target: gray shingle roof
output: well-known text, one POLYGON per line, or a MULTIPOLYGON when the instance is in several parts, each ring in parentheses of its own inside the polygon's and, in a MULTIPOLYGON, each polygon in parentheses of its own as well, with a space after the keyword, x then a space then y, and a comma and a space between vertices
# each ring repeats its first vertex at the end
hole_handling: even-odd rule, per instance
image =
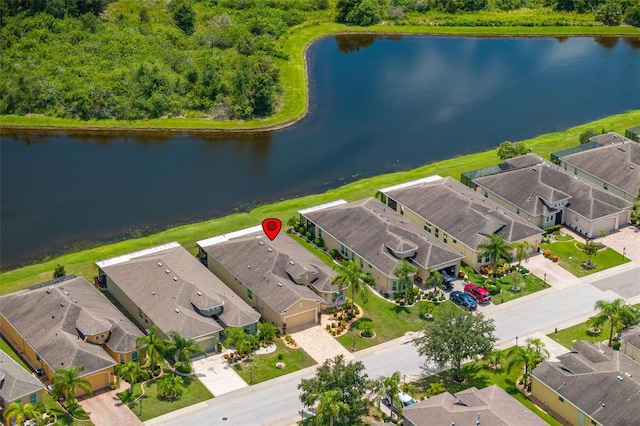
POLYGON ((390 277, 394 276, 393 272, 399 264, 399 257, 415 255, 412 262, 426 269, 454 263, 463 257, 459 253, 411 222, 406 218, 376 199, 370 198, 362 200, 304 213, 305 217, 365 260, 390 277))
POLYGON ((616 143, 609 142, 605 146, 565 156, 560 159, 579 168, 600 179, 626 191, 636 197, 640 188, 640 144, 620 136, 616 139, 616 143), (620 142, 621 139, 627 139, 625 143, 620 142))
POLYGON ((591 417, 602 424, 616 426, 635 424, 640 417, 640 365, 621 352, 613 350, 601 343, 592 343, 581 341, 574 344, 574 351, 557 357, 559 362, 544 362, 532 371, 532 375, 591 417))
POLYGON ((165 334, 171 331, 176 331, 186 338, 191 339, 220 331, 222 327, 214 318, 202 315, 195 310, 194 305, 200 308, 223 305, 223 313, 217 316, 228 326, 236 326, 240 327, 256 323, 261 316, 248 305, 185 249, 175 242, 166 246, 99 262, 98 265, 113 281, 147 316, 165 334))
POLYGON ((130 352, 137 348, 136 339, 144 334, 82 277, 74 279, 50 286, 11 294, 0 298, 0 312, 35 350, 44 361, 54 369, 61 367, 85 366, 84 375, 115 365, 115 361, 101 346, 83 341, 80 336, 80 332, 113 332, 105 344, 117 352, 130 352))
POLYGON ((619 338, 627 342, 631 345, 639 349, 640 349, 640 326, 633 326, 625 329, 619 333, 619 338))
POLYGON ((533 216, 545 215, 556 210, 551 204, 562 200, 569 199, 569 209, 589 219, 595 219, 609 215, 630 207, 631 203, 620 198, 608 192, 565 171, 558 166, 547 162, 535 166, 531 167, 508 171, 494 175, 474 179, 474 183, 492 192, 533 216))
POLYGON ((281 313, 294 304, 302 299, 320 302, 323 301, 306 285, 310 285, 322 291, 336 291, 340 290, 331 283, 337 274, 289 236, 283 232, 271 242, 262 236, 264 232, 260 231, 203 247, 207 253, 256 294, 259 298, 276 312, 281 313))
POLYGON ((518 241, 543 233, 539 228, 529 223, 520 217, 502 208, 475 191, 452 178, 449 177, 431 182, 419 184, 385 192, 385 194, 470 248, 476 250, 479 245, 489 241, 488 234, 502 233, 506 242, 518 241))
POLYGON ((482 425, 501 426, 542 426, 548 424, 496 385, 493 385, 479 390, 474 387, 458 392, 455 396, 447 392, 442 393, 405 408, 402 415, 414 426, 426 426, 437 425, 448 426, 453 424, 458 425, 475 425, 478 420, 482 425))
POLYGON ((35 393, 44 388, 43 384, 35 377, 27 371, 4 352, 0 350, 0 397, 5 403, 5 409, 9 403, 28 395, 35 393))

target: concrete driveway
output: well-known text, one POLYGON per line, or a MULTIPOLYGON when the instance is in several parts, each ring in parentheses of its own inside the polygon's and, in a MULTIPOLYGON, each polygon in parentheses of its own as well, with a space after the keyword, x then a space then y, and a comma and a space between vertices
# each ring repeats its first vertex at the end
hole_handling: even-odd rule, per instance
POLYGON ((607 236, 603 240, 604 244, 612 248, 621 254, 624 252, 626 257, 636 262, 640 262, 640 229, 633 226, 627 226, 607 236))
POLYGON ((208 390, 216 397, 242 388, 248 387, 248 385, 234 370, 223 357, 224 353, 199 359, 192 362, 193 370, 195 375, 208 390))
POLYGON ((318 325, 316 325, 290 334, 298 345, 304 350, 317 362, 321 365, 327 358, 332 358, 340 354, 345 355, 345 361, 349 362, 354 356, 333 337, 318 325))
POLYGON ((101 391, 90 398, 86 397, 78 401, 83 409, 89 416, 94 425, 99 426, 141 425, 143 424, 133 412, 118 398, 116 394, 129 388, 129 383, 122 380, 118 389, 101 391))

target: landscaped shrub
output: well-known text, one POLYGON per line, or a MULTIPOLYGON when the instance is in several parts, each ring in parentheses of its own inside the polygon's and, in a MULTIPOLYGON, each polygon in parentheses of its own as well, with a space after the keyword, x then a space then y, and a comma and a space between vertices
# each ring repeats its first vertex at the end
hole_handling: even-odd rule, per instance
POLYGON ((309 231, 308 230, 305 234, 306 239, 310 241, 314 240, 313 239, 313 233, 312 233, 309 231))
POLYGON ((387 300, 390 296, 391 295, 387 292, 386 291, 383 295, 387 300))
POLYGON ((329 255, 334 259, 336 259, 338 255, 338 251, 336 249, 332 249, 329 251, 329 255))
POLYGON ((620 350, 621 344, 621 342, 617 341, 612 344, 613 351, 614 350, 618 350, 616 351, 620 350))
POLYGON ((487 280, 483 285, 483 286, 491 295, 495 295, 500 293, 501 289, 499 285, 493 282, 489 282, 489 280, 487 280))
POLYGON ((545 258, 549 258, 551 254, 550 250, 545 250, 543 253, 543 254, 545 258))
POLYGON ((314 243, 317 247, 321 248, 324 247, 324 242, 322 238, 319 237, 315 239, 314 243))
POLYGON ((560 230, 561 229, 561 225, 554 225, 544 229, 544 230, 547 236, 548 235, 560 230))
POLYGON ((458 274, 458 278, 463 279, 464 279, 466 275, 464 271, 460 271, 458 274))
POLYGON ((302 225, 300 225, 297 229, 298 233, 301 235, 305 235, 306 231, 306 228, 302 225))
POLYGON ((177 361, 174 365, 175 370, 183 374, 187 374, 191 373, 191 368, 190 364, 185 362, 177 361))
POLYGON ((553 263, 558 262, 559 258, 557 255, 554 255, 552 258, 552 261, 555 262, 553 263))

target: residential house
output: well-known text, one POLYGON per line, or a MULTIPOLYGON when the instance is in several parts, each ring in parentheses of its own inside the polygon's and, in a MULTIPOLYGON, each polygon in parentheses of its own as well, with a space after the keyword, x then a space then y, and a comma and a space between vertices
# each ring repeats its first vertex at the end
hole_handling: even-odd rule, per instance
POLYGON ((543 231, 529 222, 450 177, 431 176, 426 178, 386 188, 380 190, 382 201, 418 226, 422 227, 432 235, 463 255, 463 261, 477 270, 479 266, 492 262, 489 255, 482 255, 484 250, 480 246, 490 240, 488 235, 501 235, 507 243, 528 242, 531 247, 530 252, 539 248, 543 231))
POLYGON ((620 350, 628 356, 633 359, 640 364, 640 325, 630 327, 626 328, 617 334, 621 344, 620 350))
POLYGON ((535 225, 541 228, 562 224, 589 238, 596 238, 601 231, 611 232, 629 223, 632 203, 594 185, 566 171, 558 165, 539 159, 536 165, 508 170, 503 172, 473 179, 473 184, 478 192, 535 225))
POLYGON ((43 374, 50 379, 54 376, 56 368, 84 366, 84 370, 81 375, 89 380, 93 390, 104 388, 115 381, 114 368, 118 362, 139 361, 142 348, 135 342, 143 334, 130 320, 83 278, 69 277, 67 280, 50 285, 46 285, 0 297, 0 331, 22 357, 35 369, 41 369, 43 374))
POLYGON ((16 402, 24 406, 26 403, 35 404, 42 400, 42 394, 44 387, 40 380, 35 377, 26 370, 3 351, 0 350, 0 415, 11 403, 16 402))
POLYGON ((543 426, 548 424, 497 385, 493 385, 482 389, 472 387, 461 391, 453 395, 449 392, 445 392, 404 408, 403 413, 403 425, 420 426, 426 426, 439 425, 443 426, 456 425, 527 426, 543 426))
POLYGON ((317 323, 323 307, 344 303, 343 290, 331 284, 337 274, 306 249, 285 233, 281 233, 271 242, 265 235, 260 226, 250 228, 197 242, 202 254, 201 259, 205 262, 210 270, 218 276, 247 303, 256 309, 265 320, 273 322, 286 334, 285 330, 317 323))
POLYGON ((580 152, 562 156, 557 156, 557 162, 562 168, 580 178, 593 183, 597 186, 628 201, 633 202, 637 201, 640 194, 640 144, 610 131, 610 133, 599 135, 592 138, 594 141, 598 142, 601 146, 580 152))
POLYGON ((640 141, 640 126, 636 126, 632 128, 626 129, 625 133, 625 137, 626 137, 635 141, 638 142, 640 141))
POLYGON ((186 339, 193 339, 207 352, 215 350, 220 340, 220 332, 227 327, 240 327, 250 333, 257 334, 257 325, 260 315, 249 306, 185 249, 176 242, 97 262, 99 278, 105 284, 110 294, 114 296, 123 307, 143 328, 147 329, 156 324, 160 338, 166 338, 169 332, 177 332, 186 339))
POLYGON ((640 365, 622 352, 613 350, 604 344, 580 341, 575 343, 572 352, 557 356, 558 362, 547 361, 541 364, 531 372, 532 378, 531 392, 535 402, 545 410, 564 423, 581 426, 590 425, 623 426, 638 424, 640 417, 640 365))
POLYGON ((398 283, 398 278, 393 271, 405 260, 414 265, 418 270, 415 278, 418 282, 426 280, 429 275, 429 269, 433 268, 449 275, 456 275, 459 271, 462 255, 375 198, 369 198, 351 203, 340 201, 314 207, 300 211, 300 223, 317 238, 323 238, 327 250, 335 250, 344 258, 358 260, 362 272, 371 274, 375 280, 378 291, 382 293, 392 293, 406 290, 398 283))

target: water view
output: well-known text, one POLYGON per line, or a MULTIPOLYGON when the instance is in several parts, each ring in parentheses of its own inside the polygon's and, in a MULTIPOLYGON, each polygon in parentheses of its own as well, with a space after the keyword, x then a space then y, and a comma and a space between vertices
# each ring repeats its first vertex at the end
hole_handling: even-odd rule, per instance
POLYGON ((334 36, 314 43, 308 50, 310 73, 310 112, 302 121, 285 129, 266 133, 164 134, 59 134, 3 133, 0 146, 1 212, 0 263, 4 269, 86 242, 112 240, 174 225, 216 217, 275 200, 322 191, 364 177, 419 165, 496 146, 505 140, 519 140, 640 107, 640 39, 551 38, 469 38, 377 36, 334 36))

